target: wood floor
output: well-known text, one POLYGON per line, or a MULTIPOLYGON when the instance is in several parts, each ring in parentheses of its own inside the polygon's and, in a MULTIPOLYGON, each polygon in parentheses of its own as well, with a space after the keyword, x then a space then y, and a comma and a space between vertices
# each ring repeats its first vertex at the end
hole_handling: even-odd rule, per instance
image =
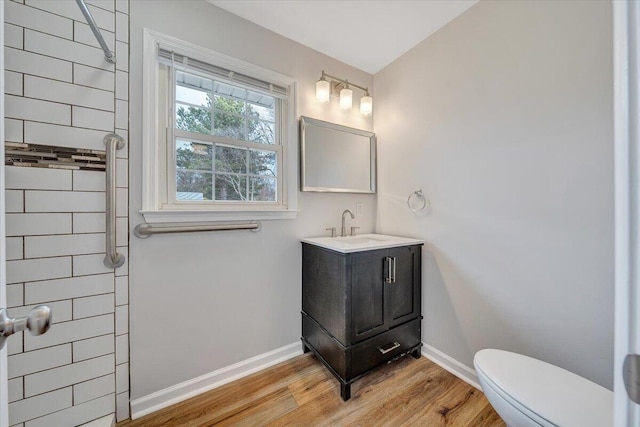
POLYGON ((328 371, 312 354, 308 353, 252 375, 133 421, 129 420, 117 424, 117 427, 192 426, 320 426, 434 426, 505 427, 504 423, 494 411, 482 393, 423 357, 418 360, 408 357, 383 367, 353 384, 351 400, 344 402, 340 399, 338 383, 328 371))

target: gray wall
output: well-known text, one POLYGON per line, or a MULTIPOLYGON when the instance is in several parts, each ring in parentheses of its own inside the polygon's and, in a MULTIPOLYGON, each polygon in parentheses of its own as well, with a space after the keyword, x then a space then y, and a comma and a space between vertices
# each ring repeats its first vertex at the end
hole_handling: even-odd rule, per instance
MULTIPOLYGON (((155 236, 144 241, 133 237, 130 244, 131 258, 131 399, 137 398, 254 356, 298 341, 300 333, 300 237, 323 235, 326 227, 339 226, 341 211, 362 202, 365 206, 365 216, 357 220, 363 232, 372 231, 375 223, 375 195, 334 195, 301 193, 299 197, 300 214, 296 220, 264 221, 260 233, 238 232, 196 233, 168 236, 155 236)), ((329 106, 315 102, 315 83, 322 70, 371 87, 374 77, 275 34, 203 1, 131 1, 131 90, 130 201, 131 229, 144 220, 138 212, 141 207, 141 169, 141 136, 141 114, 142 28, 147 27, 293 77, 298 80, 299 114, 369 130, 373 128, 372 118, 362 118, 355 107, 349 114, 339 110, 334 99, 329 106)))
POLYGON ((376 99, 375 126, 379 144, 378 232, 421 237, 427 242, 423 283, 423 341, 470 367, 476 350, 491 347, 521 352, 571 370, 606 387, 612 388, 613 340, 613 168, 612 53, 612 14, 610 2, 502 2, 482 1, 374 76, 376 99), (408 193, 421 187, 432 200, 432 211, 424 216, 410 213, 404 204, 408 193))

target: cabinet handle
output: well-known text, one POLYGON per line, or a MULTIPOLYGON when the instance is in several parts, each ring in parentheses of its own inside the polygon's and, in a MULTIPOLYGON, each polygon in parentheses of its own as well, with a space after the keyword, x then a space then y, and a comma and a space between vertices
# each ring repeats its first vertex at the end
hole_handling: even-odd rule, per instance
POLYGON ((393 342, 393 344, 388 348, 379 348, 379 350, 383 355, 390 352, 395 349, 396 349, 401 346, 401 344, 397 342, 393 342))
POLYGON ((387 267, 387 277, 385 278, 385 282, 391 284, 389 283, 393 283, 392 270, 392 266, 393 260, 392 262, 392 257, 386 257, 387 267))
POLYGON ((392 280, 392 283, 395 283, 396 281, 396 257, 394 257, 392 258, 393 262, 392 280))

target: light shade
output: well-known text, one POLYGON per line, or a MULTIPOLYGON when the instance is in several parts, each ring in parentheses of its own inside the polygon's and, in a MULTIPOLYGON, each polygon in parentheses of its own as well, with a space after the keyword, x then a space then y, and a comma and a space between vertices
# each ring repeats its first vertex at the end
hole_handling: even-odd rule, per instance
POLYGON ((340 106, 343 110, 347 110, 352 108, 352 96, 353 92, 351 89, 347 88, 343 88, 340 92, 340 106))
POLYGON ((372 114, 372 102, 373 104, 372 97, 367 94, 361 98, 360 103, 360 113, 364 116, 371 116, 372 114))
POLYGON ((322 78, 316 82, 316 97, 317 101, 321 103, 325 103, 329 102, 330 98, 330 82, 322 78))

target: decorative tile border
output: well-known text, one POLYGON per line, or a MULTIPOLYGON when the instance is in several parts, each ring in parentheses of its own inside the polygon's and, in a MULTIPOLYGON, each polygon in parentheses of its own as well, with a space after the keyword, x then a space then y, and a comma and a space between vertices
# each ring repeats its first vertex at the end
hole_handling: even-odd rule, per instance
POLYGON ((23 143, 5 142, 5 165, 28 167, 48 168, 59 169, 104 171, 106 167, 106 156, 105 151, 87 149, 51 146, 23 143))

